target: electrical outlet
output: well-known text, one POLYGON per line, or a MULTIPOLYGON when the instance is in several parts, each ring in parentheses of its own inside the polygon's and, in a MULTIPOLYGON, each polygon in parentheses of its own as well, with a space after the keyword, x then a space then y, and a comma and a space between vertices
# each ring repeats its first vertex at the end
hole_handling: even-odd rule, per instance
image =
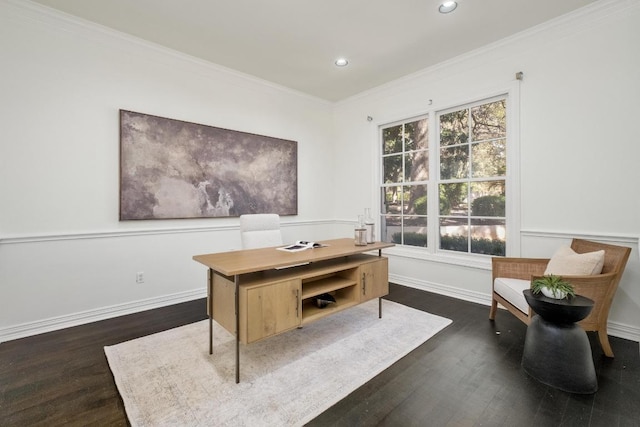
POLYGON ((136 275, 136 283, 144 283, 144 272, 137 272, 136 275))

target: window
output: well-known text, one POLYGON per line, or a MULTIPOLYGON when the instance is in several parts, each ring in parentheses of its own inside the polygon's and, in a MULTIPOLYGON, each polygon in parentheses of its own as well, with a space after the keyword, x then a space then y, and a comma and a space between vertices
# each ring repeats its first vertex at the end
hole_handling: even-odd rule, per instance
POLYGON ((382 129, 382 157, 383 171, 381 228, 383 241, 415 246, 427 246, 427 198, 429 171, 428 121, 427 116, 419 119, 401 123, 382 129))
POLYGON ((440 197, 439 210, 439 248, 445 250, 492 255, 505 255, 506 125, 506 99, 501 99, 491 102, 462 108, 449 112, 438 114, 439 128, 439 170, 438 189, 440 197))
POLYGON ((381 216, 381 240, 408 246, 426 247, 432 252, 451 252, 490 255, 506 255, 506 200, 507 98, 504 96, 433 113, 426 116, 386 125, 381 128, 382 151, 381 216), (434 174, 429 171, 429 158, 437 159, 430 166, 437 169, 434 174), (433 129, 432 138, 436 142, 429 145, 429 129, 433 129))

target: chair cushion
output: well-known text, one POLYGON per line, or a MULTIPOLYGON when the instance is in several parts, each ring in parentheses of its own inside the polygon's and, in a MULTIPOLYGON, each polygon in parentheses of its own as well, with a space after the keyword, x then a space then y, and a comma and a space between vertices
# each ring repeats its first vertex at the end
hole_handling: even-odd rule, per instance
POLYGON ((593 275, 600 274, 603 268, 605 251, 603 250, 579 254, 574 251, 570 246, 563 246, 558 249, 549 262, 544 273, 546 275, 593 275))
POLYGON ((531 283, 529 280, 516 279, 512 278, 496 278, 494 281, 494 291, 512 304, 525 314, 527 314, 529 310, 529 306, 523 294, 523 290, 530 289, 531 283))

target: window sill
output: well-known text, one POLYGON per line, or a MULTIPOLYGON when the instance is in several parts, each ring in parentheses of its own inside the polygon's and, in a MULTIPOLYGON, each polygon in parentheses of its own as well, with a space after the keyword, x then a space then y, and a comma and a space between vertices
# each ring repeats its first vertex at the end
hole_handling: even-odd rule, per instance
POLYGON ((465 254, 445 251, 437 253, 430 252, 428 248, 422 248, 399 245, 385 250, 384 253, 386 255, 405 258, 409 258, 432 262, 455 265, 485 270, 491 270, 491 260, 492 256, 484 255, 465 254))

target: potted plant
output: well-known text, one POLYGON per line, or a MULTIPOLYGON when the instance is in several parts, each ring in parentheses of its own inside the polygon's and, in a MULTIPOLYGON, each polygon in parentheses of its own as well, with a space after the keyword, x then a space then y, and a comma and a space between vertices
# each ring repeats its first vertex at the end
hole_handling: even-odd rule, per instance
POLYGON ((546 275, 533 280, 531 288, 533 294, 539 294, 540 292, 547 297, 557 299, 562 299, 575 296, 575 292, 573 287, 570 283, 565 281, 562 277, 553 275, 546 275))

